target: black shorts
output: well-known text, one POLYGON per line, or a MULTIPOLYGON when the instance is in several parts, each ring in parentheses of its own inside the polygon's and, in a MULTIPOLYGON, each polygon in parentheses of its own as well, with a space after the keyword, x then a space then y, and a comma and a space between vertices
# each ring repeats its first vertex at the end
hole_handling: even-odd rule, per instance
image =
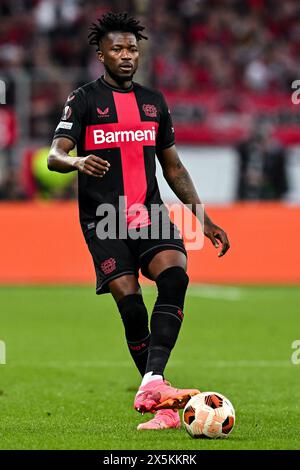
POLYGON ((180 233, 177 227, 170 220, 169 225, 169 232, 167 235, 161 231, 152 238, 149 236, 150 226, 140 230, 146 231, 148 236, 144 238, 133 239, 129 237, 125 239, 99 239, 95 231, 87 240, 88 247, 93 259, 96 273, 96 292, 98 295, 111 292, 109 290, 108 283, 114 279, 127 274, 133 274, 138 278, 140 268, 142 274, 147 278, 152 279, 148 270, 148 266, 153 257, 159 252, 166 250, 174 249, 183 252, 187 257, 187 253, 180 233))

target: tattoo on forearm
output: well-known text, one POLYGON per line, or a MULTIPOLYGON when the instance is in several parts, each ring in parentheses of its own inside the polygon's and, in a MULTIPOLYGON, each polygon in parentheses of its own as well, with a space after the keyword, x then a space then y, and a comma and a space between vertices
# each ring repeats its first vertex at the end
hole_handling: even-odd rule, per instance
POLYGON ((198 196, 190 176, 187 171, 181 163, 176 165, 177 169, 179 164, 179 170, 174 176, 167 178, 168 183, 171 188, 181 201, 186 204, 190 204, 195 205, 200 203, 198 196))

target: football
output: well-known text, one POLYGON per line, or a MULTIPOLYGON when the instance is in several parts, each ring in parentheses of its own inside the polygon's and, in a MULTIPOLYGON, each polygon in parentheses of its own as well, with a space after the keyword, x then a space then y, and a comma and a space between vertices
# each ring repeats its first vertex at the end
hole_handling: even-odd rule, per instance
POLYGON ((229 436, 235 424, 235 411, 233 406, 227 398, 218 392, 202 392, 192 397, 185 406, 183 413, 183 423, 185 428, 191 437, 196 438, 209 438, 213 439, 220 438, 225 438, 229 436))

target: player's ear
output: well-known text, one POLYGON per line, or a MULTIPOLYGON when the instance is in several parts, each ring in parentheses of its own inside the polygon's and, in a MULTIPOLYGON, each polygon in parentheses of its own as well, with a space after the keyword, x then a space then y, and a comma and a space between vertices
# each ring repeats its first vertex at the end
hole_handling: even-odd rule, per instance
POLYGON ((104 58, 103 53, 99 48, 97 51, 99 61, 102 63, 104 62, 104 58))

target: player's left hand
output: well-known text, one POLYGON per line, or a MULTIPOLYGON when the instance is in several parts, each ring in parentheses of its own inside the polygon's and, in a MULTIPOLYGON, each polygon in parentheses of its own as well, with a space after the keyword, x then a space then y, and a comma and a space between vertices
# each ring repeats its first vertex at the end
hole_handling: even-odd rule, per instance
POLYGON ((223 229, 214 224, 210 221, 209 222, 205 222, 205 227, 204 232, 205 236, 209 238, 214 246, 218 248, 221 242, 222 248, 220 252, 218 253, 218 257, 222 257, 227 252, 230 247, 230 244, 227 235, 223 229))

